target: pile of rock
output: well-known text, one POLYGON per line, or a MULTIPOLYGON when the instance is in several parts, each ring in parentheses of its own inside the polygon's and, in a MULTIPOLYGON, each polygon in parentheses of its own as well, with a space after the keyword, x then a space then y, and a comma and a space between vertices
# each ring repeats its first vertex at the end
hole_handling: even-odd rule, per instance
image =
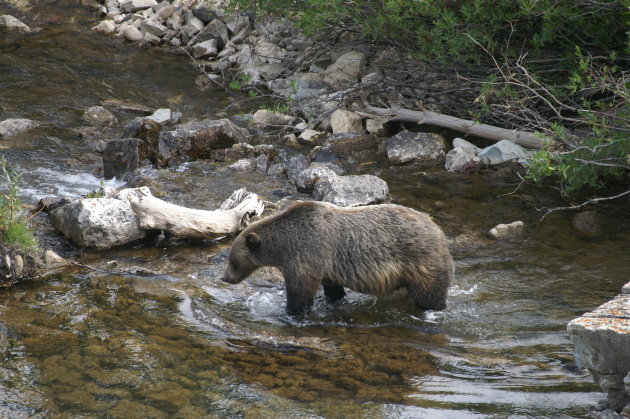
POLYGON ((103 12, 108 18, 95 26, 95 30, 106 33, 119 35, 132 42, 142 42, 154 45, 165 44, 186 49, 195 59, 204 60, 205 67, 212 72, 222 72, 236 66, 254 82, 275 79, 285 68, 286 62, 296 59, 301 51, 312 44, 301 32, 285 20, 261 21, 253 22, 247 15, 227 14, 221 7, 221 2, 211 1, 195 3, 196 7, 190 7, 188 2, 180 0, 158 2, 154 0, 105 0, 103 12))

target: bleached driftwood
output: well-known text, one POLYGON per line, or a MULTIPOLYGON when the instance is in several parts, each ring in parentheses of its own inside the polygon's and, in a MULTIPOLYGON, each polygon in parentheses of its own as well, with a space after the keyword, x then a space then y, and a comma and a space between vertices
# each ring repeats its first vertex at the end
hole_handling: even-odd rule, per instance
POLYGON ((223 202, 219 209, 211 211, 194 209, 175 205, 149 195, 128 197, 131 207, 138 219, 141 229, 152 229, 164 231, 177 238, 196 239, 209 239, 240 231, 246 227, 252 217, 262 213, 265 206, 256 194, 248 192, 243 188, 234 192, 227 200, 223 202))
POLYGON ((538 135, 532 132, 506 129, 459 118, 426 110, 420 111, 397 107, 385 108, 380 108, 367 105, 358 107, 366 110, 367 112, 357 112, 363 116, 374 116, 391 121, 397 120, 437 126, 496 141, 505 139, 528 148, 540 149, 548 142, 554 143, 551 138, 538 135))

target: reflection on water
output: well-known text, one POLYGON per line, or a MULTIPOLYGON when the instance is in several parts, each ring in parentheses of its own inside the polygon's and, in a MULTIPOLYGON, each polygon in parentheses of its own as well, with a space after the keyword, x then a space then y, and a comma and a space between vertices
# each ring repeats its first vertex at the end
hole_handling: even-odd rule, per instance
MULTIPOLYGON (((37 282, 2 290, 0 294, 0 417, 241 417, 245 418, 380 417, 385 418, 582 417, 602 396, 588 375, 576 368, 565 329, 567 321, 607 300, 627 281, 629 225, 616 222, 609 234, 595 239, 577 236, 570 225, 570 214, 554 214, 539 222, 540 214, 532 209, 538 190, 500 197, 516 188, 513 178, 489 175, 452 176, 398 168, 378 173, 388 182, 395 201, 431 213, 450 237, 467 237, 454 253, 457 272, 446 311, 420 313, 405 296, 378 298, 350 292, 344 300, 331 305, 319 294, 311 314, 299 321, 284 314, 285 293, 280 272, 264 269, 240 285, 221 283, 229 241, 171 244, 82 253, 82 262, 96 269, 73 267, 37 282), (519 240, 492 242, 484 234, 496 224, 522 219, 529 228, 519 240), (142 276, 121 273, 133 265, 158 274, 142 276)), ((41 121, 44 125, 23 137, 3 140, 2 154, 19 166, 28 200, 51 194, 77 196, 93 190, 101 181, 95 162, 83 156, 88 135, 78 135, 83 110, 110 98, 158 107, 169 106, 190 118, 211 116, 225 106, 226 98, 199 93, 194 87, 195 72, 182 58, 120 45, 115 41, 88 31, 95 18, 70 2, 42 7, 34 25, 39 31, 18 40, 0 37, 0 118, 27 117, 41 121), (64 25, 53 24, 49 16, 59 17, 64 25)), ((171 199, 196 208, 213 208, 235 189, 245 186, 274 201, 283 195, 283 182, 258 175, 217 171, 212 163, 199 162, 180 167, 181 172, 157 171, 151 173, 157 187, 171 199)), ((118 113, 122 125, 135 115, 118 113)), ((0 3, 0 15, 14 11, 0 3)))

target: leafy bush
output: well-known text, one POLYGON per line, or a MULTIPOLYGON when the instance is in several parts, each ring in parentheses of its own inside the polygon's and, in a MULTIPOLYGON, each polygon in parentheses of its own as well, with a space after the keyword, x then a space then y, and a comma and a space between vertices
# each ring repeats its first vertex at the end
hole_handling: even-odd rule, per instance
POLYGON ((623 52, 627 46, 626 28, 628 0, 607 0, 597 1, 583 0, 567 1, 545 0, 367 0, 231 0, 230 5, 237 9, 271 13, 291 18, 308 33, 315 33, 331 25, 349 25, 359 29, 363 35, 373 39, 393 41, 429 59, 469 61, 478 59, 483 55, 472 39, 494 53, 504 48, 508 44, 514 47, 517 55, 521 50, 542 52, 549 47, 563 55, 571 54, 576 44, 591 51, 613 51, 623 52))
POLYGON ((36 248, 38 244, 22 213, 22 204, 19 195, 19 175, 11 168, 3 156, 0 160, 0 184, 8 190, 4 193, 0 193, 0 239, 6 244, 11 247, 18 247, 24 249, 32 249, 36 248))

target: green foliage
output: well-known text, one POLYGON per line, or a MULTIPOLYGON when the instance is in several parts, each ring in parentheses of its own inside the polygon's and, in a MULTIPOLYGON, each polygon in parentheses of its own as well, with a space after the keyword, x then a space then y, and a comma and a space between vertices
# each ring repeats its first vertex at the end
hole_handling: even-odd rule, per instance
POLYGON ((104 180, 100 180, 100 188, 97 189, 91 192, 86 195, 86 198, 100 198, 104 197, 105 184, 104 180))
POLYGON ((290 105, 287 103, 277 103, 272 106, 262 104, 259 109, 279 114, 287 114, 290 110, 290 105))
MULTIPOLYGON (((536 152, 529 163, 527 178, 539 182, 548 177, 553 177, 558 180, 562 194, 566 196, 574 195, 585 188, 595 191, 605 188, 609 179, 621 177, 630 170, 630 137, 624 130, 616 130, 608 126, 602 126, 600 119, 596 118, 593 121, 593 133, 570 147, 568 151, 554 153, 548 148, 536 152)), ((626 106, 625 115, 630 117, 630 107, 626 106)))
POLYGON ((522 51, 539 51, 551 47, 565 56, 573 52, 575 44, 591 51, 614 51, 623 52, 628 47, 626 31, 628 0, 576 1, 536 0, 464 0, 456 2, 445 0, 300 0, 233 0, 229 3, 233 8, 258 12, 266 12, 291 18, 309 34, 323 30, 331 25, 350 25, 356 27, 366 36, 372 39, 393 41, 408 47, 426 58, 448 60, 454 59, 462 61, 477 60, 482 54, 473 39, 493 53, 497 53, 509 43, 517 56, 522 51))
POLYGON ((555 123, 551 126, 555 137, 565 144, 564 151, 553 153, 548 149, 538 151, 531 160, 528 170, 528 178, 539 182, 546 177, 553 176, 558 180, 561 192, 568 197, 586 188, 596 191, 605 188, 610 178, 619 178, 630 171, 630 137, 627 130, 627 122, 630 118, 630 86, 624 79, 624 74, 615 66, 616 54, 611 54, 606 65, 594 64, 592 57, 583 54, 580 48, 576 48, 576 65, 569 77, 568 83, 562 86, 555 86, 556 94, 568 97, 580 92, 598 92, 608 99, 608 104, 594 96, 574 95, 581 98, 577 111, 583 124, 590 127, 590 134, 580 139, 572 139, 561 125, 555 123))
POLYGON ((22 213, 22 204, 19 195, 19 184, 20 180, 18 174, 11 168, 3 156, 0 160, 0 181, 2 187, 7 189, 6 193, 0 194, 0 238, 3 242, 12 247, 17 247, 25 249, 33 249, 37 247, 37 242, 22 213))

